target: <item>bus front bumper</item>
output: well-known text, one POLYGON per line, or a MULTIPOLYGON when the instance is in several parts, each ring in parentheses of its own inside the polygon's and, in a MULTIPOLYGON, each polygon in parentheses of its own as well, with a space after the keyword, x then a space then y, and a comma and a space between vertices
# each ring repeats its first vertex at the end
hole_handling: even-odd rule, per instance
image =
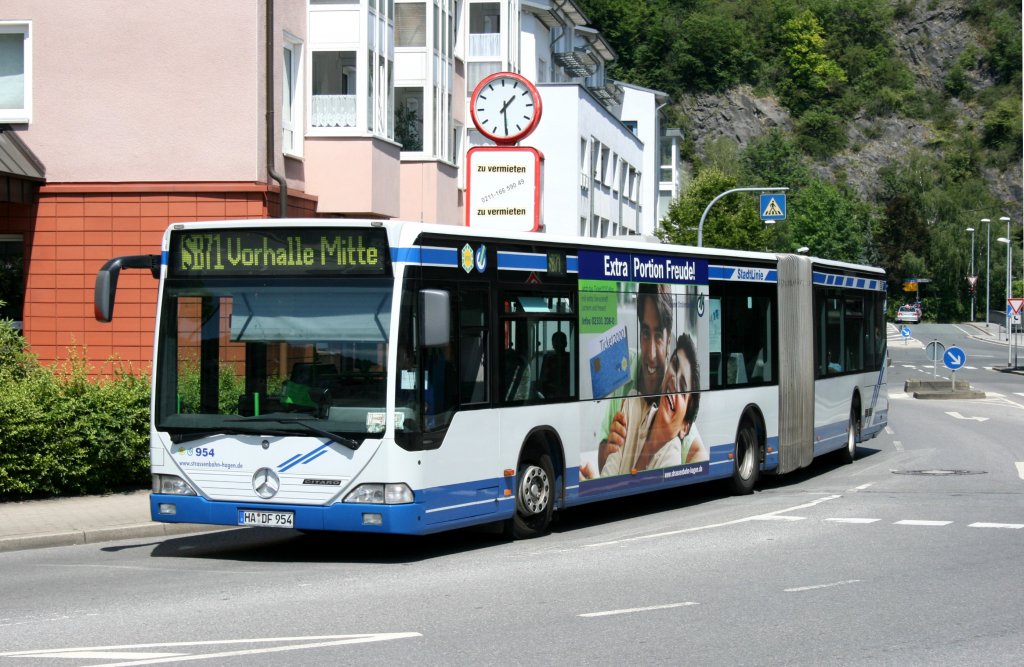
POLYGON ((243 520, 247 513, 267 515, 280 520, 277 524, 269 523, 263 525, 306 530, 346 531, 403 534, 422 534, 427 532, 422 504, 416 503, 390 505, 376 504, 337 503, 327 506, 316 506, 238 502, 232 501, 213 501, 197 496, 150 494, 151 517, 155 521, 173 523, 189 523, 234 526, 252 525, 243 520), (285 523, 290 516, 291 523, 285 523))

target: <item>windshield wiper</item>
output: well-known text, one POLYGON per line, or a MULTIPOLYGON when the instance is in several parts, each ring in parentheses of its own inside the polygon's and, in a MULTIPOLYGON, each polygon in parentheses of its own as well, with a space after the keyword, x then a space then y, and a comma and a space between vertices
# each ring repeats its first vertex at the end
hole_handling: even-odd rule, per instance
POLYGON ((361 443, 357 441, 341 435, 320 428, 312 424, 301 418, 276 417, 263 416, 261 417, 252 417, 237 419, 225 420, 230 423, 244 422, 242 423, 269 422, 285 424, 295 424, 304 428, 310 433, 326 438, 350 449, 354 451, 360 447, 361 443))

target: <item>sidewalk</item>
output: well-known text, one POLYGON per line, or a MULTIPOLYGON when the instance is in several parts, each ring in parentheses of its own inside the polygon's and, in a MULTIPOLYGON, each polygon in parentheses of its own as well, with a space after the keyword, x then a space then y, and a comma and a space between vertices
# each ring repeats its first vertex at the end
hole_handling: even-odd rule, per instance
POLYGON ((0 503, 0 552, 47 547, 86 544, 133 538, 162 536, 223 529, 216 526, 151 522, 149 511, 149 490, 128 493, 0 503))
MULTIPOLYGON (((958 325, 963 329, 974 332, 971 337, 978 340, 983 340, 1007 345, 1005 328, 995 324, 990 324, 987 328, 983 322, 967 323, 958 325)), ((1018 365, 1015 367, 1004 364, 996 363, 992 365, 992 369, 998 372, 1007 373, 1024 376, 1024 346, 1019 351, 1018 365)), ((1013 344, 1012 337, 1009 344, 1013 344)))

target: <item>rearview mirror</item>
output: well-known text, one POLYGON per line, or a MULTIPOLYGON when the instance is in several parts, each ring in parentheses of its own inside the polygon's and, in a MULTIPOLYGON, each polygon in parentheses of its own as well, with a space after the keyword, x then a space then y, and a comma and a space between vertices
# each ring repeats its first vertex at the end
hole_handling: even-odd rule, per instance
POLYGON ((421 346, 430 347, 447 345, 450 341, 450 297, 448 292, 443 290, 425 289, 419 292, 420 300, 421 346))

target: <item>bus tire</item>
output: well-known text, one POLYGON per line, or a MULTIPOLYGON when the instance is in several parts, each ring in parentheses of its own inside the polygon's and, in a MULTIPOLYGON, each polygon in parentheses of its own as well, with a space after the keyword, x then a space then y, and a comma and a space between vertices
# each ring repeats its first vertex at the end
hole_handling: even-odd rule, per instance
POLYGON ((522 460, 517 469, 515 492, 515 512, 513 518, 506 522, 506 535, 514 539, 522 539, 534 537, 546 533, 552 520, 555 494, 555 476, 550 456, 545 453, 522 460))
POLYGON ((856 454, 857 442, 859 438, 859 431, 858 406, 855 402, 851 408, 847 430, 847 441, 845 446, 841 449, 837 451, 837 457, 842 464, 850 464, 855 460, 856 454))
POLYGON ((741 423, 736 436, 736 451, 734 457, 734 467, 730 485, 733 493, 737 495, 746 495, 752 493, 759 477, 759 442, 756 428, 750 419, 745 418, 741 423))

